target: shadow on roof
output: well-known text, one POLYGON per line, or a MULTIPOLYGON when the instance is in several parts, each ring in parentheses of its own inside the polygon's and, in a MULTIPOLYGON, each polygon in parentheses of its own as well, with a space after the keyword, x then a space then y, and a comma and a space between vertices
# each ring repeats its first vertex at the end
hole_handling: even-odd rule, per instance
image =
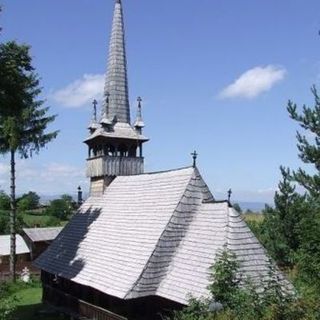
POLYGON ((66 226, 45 252, 35 261, 35 265, 48 272, 64 278, 71 279, 78 275, 85 265, 85 261, 81 256, 81 251, 79 253, 80 245, 86 237, 92 224, 99 216, 102 210, 90 208, 84 212, 77 212, 66 226))

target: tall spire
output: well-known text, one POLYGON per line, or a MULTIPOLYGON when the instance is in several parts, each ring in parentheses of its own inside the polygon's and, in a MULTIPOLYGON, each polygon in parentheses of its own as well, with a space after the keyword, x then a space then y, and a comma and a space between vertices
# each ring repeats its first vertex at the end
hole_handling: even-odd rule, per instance
POLYGON ((116 118, 118 122, 130 123, 130 116, 129 97, 128 90, 127 69, 124 30, 123 13, 121 0, 116 0, 115 4, 111 36, 109 50, 108 66, 105 87, 105 95, 109 92, 109 115, 110 119, 116 118))

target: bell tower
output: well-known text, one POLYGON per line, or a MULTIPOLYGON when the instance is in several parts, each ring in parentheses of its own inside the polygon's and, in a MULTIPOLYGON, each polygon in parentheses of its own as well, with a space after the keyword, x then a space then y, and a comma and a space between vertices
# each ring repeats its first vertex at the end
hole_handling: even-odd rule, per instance
POLYGON ((89 137, 84 141, 88 146, 87 175, 90 179, 90 195, 95 196, 100 196, 116 176, 132 175, 144 173, 143 143, 149 140, 141 133, 144 126, 142 115, 142 98, 138 98, 137 117, 133 127, 130 121, 130 111, 128 87, 127 68, 123 15, 122 5, 121 0, 116 0, 115 4, 111 36, 109 47, 109 52, 108 65, 104 93, 104 97, 101 110, 101 119, 97 118, 97 101, 93 100, 93 116, 89 128, 89 137))

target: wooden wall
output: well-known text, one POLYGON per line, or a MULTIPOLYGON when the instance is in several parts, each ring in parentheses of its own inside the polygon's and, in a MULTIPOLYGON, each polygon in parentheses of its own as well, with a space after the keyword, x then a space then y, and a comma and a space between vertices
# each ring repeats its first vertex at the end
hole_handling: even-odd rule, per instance
POLYGON ((174 310, 181 309, 183 306, 174 302, 158 297, 152 296, 144 298, 125 300, 120 299, 105 294, 99 291, 89 287, 80 285, 66 279, 60 278, 56 282, 54 276, 42 271, 42 280, 44 288, 43 296, 44 301, 61 309, 68 309, 83 316, 89 315, 93 318, 93 314, 100 313, 99 318, 97 314, 95 319, 108 320, 126 319, 131 320, 159 320, 163 319, 161 315, 169 314, 174 310), (101 316, 104 311, 106 316, 101 316))

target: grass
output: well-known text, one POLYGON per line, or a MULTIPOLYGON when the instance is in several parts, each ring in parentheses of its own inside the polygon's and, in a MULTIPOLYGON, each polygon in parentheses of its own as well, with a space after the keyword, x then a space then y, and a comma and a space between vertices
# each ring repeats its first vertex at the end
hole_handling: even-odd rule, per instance
POLYGON ((264 219, 264 215, 260 213, 256 213, 252 212, 254 213, 245 213, 244 212, 243 217, 246 222, 250 222, 261 223, 264 219))
POLYGON ((36 226, 34 225, 41 226, 45 226, 49 224, 52 218, 51 216, 43 215, 39 215, 23 214, 23 220, 25 224, 31 227, 36 226))
POLYGON ((61 315, 57 314, 51 310, 46 306, 42 304, 41 300, 42 294, 42 288, 29 288, 20 291, 15 294, 18 301, 17 309, 13 315, 14 319, 21 320, 35 320, 33 319, 42 320, 61 320, 68 319, 61 315))
POLYGON ((69 319, 65 317, 56 313, 46 305, 42 304, 42 290, 40 282, 37 281, 30 285, 19 282, 16 284, 9 284, 9 290, 11 297, 15 297, 16 303, 16 309, 13 314, 13 319, 18 320, 65 320, 69 319))
POLYGON ((33 227, 37 226, 38 227, 59 226, 63 226, 68 222, 66 221, 61 221, 58 219, 48 215, 38 215, 27 213, 23 213, 22 217, 24 222, 27 226, 32 228, 33 227))

